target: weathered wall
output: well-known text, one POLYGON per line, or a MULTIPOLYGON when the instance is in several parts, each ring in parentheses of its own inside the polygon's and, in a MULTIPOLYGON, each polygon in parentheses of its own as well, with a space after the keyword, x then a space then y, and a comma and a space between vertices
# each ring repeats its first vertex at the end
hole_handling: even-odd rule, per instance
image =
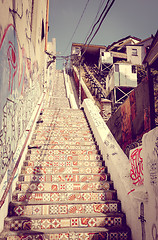
POLYGON ((142 223, 144 224, 144 234, 148 240, 149 239, 154 240, 158 239, 158 127, 152 130, 144 135, 143 138, 142 143, 143 141, 143 147, 142 154, 144 165, 144 184, 146 191, 147 189, 148 197, 148 201, 144 202, 144 215, 146 222, 142 223))
POLYGON ((18 144, 19 139, 22 137, 30 118, 43 90, 43 79, 45 66, 43 65, 44 51, 44 34, 46 11, 46 1, 40 0, 36 1, 32 0, 18 0, 6 1, 0 0, 0 14, 1 18, 0 25, 0 182, 1 182, 6 172, 9 165, 12 164, 13 156, 18 144))
POLYGON ((150 129, 150 109, 149 100, 148 83, 147 79, 144 79, 141 84, 131 92, 129 96, 126 100, 118 109, 112 116, 108 121, 107 124, 115 138, 121 147, 126 153, 128 155, 130 149, 135 147, 139 145, 139 141, 142 137, 144 133, 148 132, 150 129))

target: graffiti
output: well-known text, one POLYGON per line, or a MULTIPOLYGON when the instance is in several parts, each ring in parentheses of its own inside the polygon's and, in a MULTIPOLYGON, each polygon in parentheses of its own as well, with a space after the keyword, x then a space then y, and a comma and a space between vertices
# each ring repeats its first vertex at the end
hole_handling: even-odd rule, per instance
POLYGON ((20 2, 19 1, 15 3, 17 3, 16 10, 14 5, 14 9, 9 8, 9 11, 12 15, 14 20, 16 14, 21 20, 23 16, 23 5, 22 1, 20 2), (19 2, 20 3, 20 7, 19 4, 19 2), (20 11, 21 13, 22 14, 19 13, 20 11))
POLYGON ((142 240, 146 240, 146 236, 145 227, 144 221, 145 223, 146 221, 144 217, 144 204, 145 203, 141 202, 140 207, 140 217, 138 218, 141 222, 142 236, 142 240))
POLYGON ((141 156, 142 147, 138 147, 140 148, 134 149, 135 150, 131 151, 130 158, 130 163, 131 167, 130 172, 130 176, 132 180, 134 185, 142 185, 144 183, 143 170, 143 160, 141 156))
POLYGON ((157 190, 158 184, 158 167, 157 163, 158 157, 158 136, 155 141, 155 142, 154 146, 155 145, 152 152, 152 159, 148 154, 148 159, 147 164, 148 162, 148 166, 150 177, 150 183, 154 188, 155 193, 158 194, 157 190))
POLYGON ((125 102, 123 106, 121 108, 122 124, 121 123, 122 135, 122 144, 123 150, 127 144, 131 143, 132 136, 131 125, 131 117, 130 104, 129 97, 125 102))
POLYGON ((33 65, 33 70, 31 66, 31 61, 27 62, 27 58, 26 54, 25 49, 20 47, 15 27, 11 23, 5 30, 0 43, 0 73, 1 71, 0 80, 0 97, 1 95, 0 104, 0 182, 1 182, 7 170, 9 171, 9 167, 14 162, 13 157, 18 144, 19 140, 22 136, 26 128, 35 106, 40 96, 41 90, 40 81, 38 81, 39 77, 38 70, 38 64, 36 61, 33 65))
POLYGON ((130 150, 131 150, 138 147, 142 145, 142 139, 143 138, 139 139, 136 141, 126 146, 126 147, 125 151, 124 151, 128 158, 129 158, 130 150))
POLYGON ((152 239, 154 240, 158 240, 158 237, 157 228, 155 224, 153 224, 152 227, 152 239))
POLYGON ((135 91, 132 91, 129 96, 131 109, 131 120, 133 121, 136 117, 136 102, 135 91))
POLYGON ((9 68, 9 90, 11 93, 12 95, 13 87, 13 83, 15 75, 16 75, 18 66, 17 61, 17 54, 14 46, 12 42, 9 41, 9 45, 7 53, 9 68))

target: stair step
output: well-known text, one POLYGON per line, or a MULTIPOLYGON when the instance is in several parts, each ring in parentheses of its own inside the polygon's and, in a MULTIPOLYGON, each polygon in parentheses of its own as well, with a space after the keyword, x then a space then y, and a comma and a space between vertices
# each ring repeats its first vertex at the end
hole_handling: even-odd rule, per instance
POLYGON ((98 151, 96 150, 89 150, 73 149, 47 149, 33 148, 28 150, 28 154, 38 155, 39 154, 41 156, 46 154, 47 155, 95 155, 97 154, 98 156, 98 151))
POLYGON ((98 167, 98 166, 94 168, 92 167, 59 167, 37 167, 39 166, 34 167, 26 166, 27 167, 22 167, 21 173, 24 174, 41 174, 39 175, 46 174, 79 174, 92 174, 105 173, 107 168, 103 167, 98 167))
POLYGON ((89 167, 97 167, 97 166, 101 167, 103 166, 103 162, 101 161, 81 161, 83 160, 77 161, 63 161, 65 160, 59 161, 61 160, 55 161, 42 161, 44 160, 40 161, 39 160, 37 161, 25 161, 23 164, 23 166, 38 167, 38 166, 41 167, 39 166, 45 167, 49 167, 53 166, 55 167, 60 166, 65 167, 69 166, 67 167, 84 167, 82 166, 89 167))
POLYGON ((44 240, 42 239, 51 240, 59 239, 72 240, 122 240, 126 240, 131 239, 130 236, 131 236, 130 229, 127 227, 116 227, 106 228, 98 227, 92 228, 94 227, 84 228, 78 228, 74 227, 74 228, 62 228, 53 229, 53 233, 52 234, 52 230, 46 229, 42 229, 42 234, 39 230, 35 232, 33 231, 27 230, 27 234, 26 231, 21 231, 9 232, 9 230, 6 234, 4 231, 4 236, 7 235, 8 237, 4 239, 9 240, 19 240, 23 239, 36 240, 44 240))
POLYGON ((54 152, 51 154, 47 154, 47 152, 45 151, 35 155, 36 154, 31 154, 29 150, 28 153, 26 157, 26 160, 34 161, 38 160, 47 161, 55 161, 53 160, 61 161, 59 160, 66 161, 97 161, 101 160, 101 156, 98 154, 85 154, 83 153, 82 155, 76 154, 73 152, 70 154, 65 151, 66 152, 62 151, 63 152, 59 155, 60 154, 54 154, 54 152))
POLYGON ((106 190, 113 189, 113 182, 105 181, 101 181, 103 182, 76 182, 67 182, 63 183, 53 182, 33 182, 35 183, 29 182, 17 182, 16 186, 16 190, 31 192, 33 191, 44 192, 50 191, 51 192, 61 191, 59 192, 67 191, 65 192, 71 191, 76 192, 80 191, 84 191, 88 192, 89 191, 106 190))
POLYGON ((69 214, 73 215, 73 214, 77 215, 82 214, 87 214, 106 213, 112 213, 121 212, 120 201, 106 201, 103 203, 85 203, 87 204, 81 203, 67 204, 67 203, 46 204, 41 205, 37 203, 35 204, 27 205, 19 204, 19 202, 15 202, 10 204, 9 209, 9 216, 23 216, 34 215, 38 216, 43 215, 56 215, 62 214, 64 215, 69 214))
POLYGON ((79 136, 77 137, 82 136, 91 137, 92 135, 90 130, 82 131, 82 129, 79 131, 75 129, 71 130, 73 129, 63 129, 61 128, 57 130, 58 129, 50 129, 52 128, 48 129, 44 128, 45 129, 39 129, 34 131, 34 136, 39 135, 40 138, 41 134, 43 136, 49 137, 56 136, 72 136, 74 137, 79 136))
POLYGON ((25 192, 15 191, 13 194, 13 200, 16 201, 29 203, 27 202, 34 202, 36 201, 40 203, 41 202, 49 203, 65 201, 66 203, 71 202, 75 203, 83 201, 84 202, 95 201, 116 200, 117 198, 117 194, 116 190, 97 190, 99 191, 87 192, 79 191, 74 193, 74 192, 49 192, 41 192, 41 193, 33 191, 34 192, 25 192))
POLYGON ((33 175, 28 174, 20 175, 19 177, 19 181, 33 182, 55 182, 53 181, 62 182, 86 182, 103 181, 109 181, 110 179, 110 175, 108 172, 107 174, 103 174, 83 175, 79 174, 79 175, 60 175, 56 174, 52 175, 53 174, 41 175, 37 175, 31 174, 33 175))
POLYGON ((38 136, 33 136, 32 139, 32 141, 41 141, 39 140, 45 141, 43 140, 48 141, 69 141, 69 142, 73 141, 82 143, 83 141, 83 143, 86 142, 90 142, 94 143, 92 142, 96 143, 95 142, 92 136, 86 137, 78 136, 74 137, 70 136, 57 136, 59 137, 51 136, 45 136, 44 139, 43 139, 37 135, 38 136))
POLYGON ((59 137, 58 139, 54 140, 56 139, 48 140, 32 140, 29 146, 38 145, 64 145, 79 146, 96 146, 94 140, 93 142, 91 141, 86 141, 80 142, 82 141, 76 141, 75 139, 72 141, 68 140, 64 140, 62 141, 59 137))
POLYGON ((32 215, 28 217, 19 218, 18 216, 12 216, 12 218, 6 217, 4 225, 6 230, 7 229, 12 231, 29 230, 35 230, 33 231, 45 229, 68 228, 72 228, 77 227, 81 228, 90 227, 108 227, 119 226, 123 226, 124 222, 125 222, 125 218, 124 214, 120 213, 106 213, 104 214, 99 214, 98 216, 94 214, 88 214, 81 216, 74 216, 70 214, 70 215, 67 214, 65 218, 63 215, 58 215, 54 216, 52 215, 47 217, 47 218, 43 215, 38 216, 34 215, 32 215))

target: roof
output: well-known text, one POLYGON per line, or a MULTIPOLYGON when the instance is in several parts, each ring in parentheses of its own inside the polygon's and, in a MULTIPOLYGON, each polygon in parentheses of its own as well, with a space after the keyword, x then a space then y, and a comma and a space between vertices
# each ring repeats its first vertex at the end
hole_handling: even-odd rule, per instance
POLYGON ((114 42, 106 48, 108 49, 106 50, 111 50, 115 47, 118 47, 128 43, 128 42, 132 40, 132 39, 137 41, 141 41, 141 39, 133 36, 131 36, 130 35, 126 37, 121 39, 116 42, 114 42))
POLYGON ((143 62, 143 64, 148 64, 149 66, 158 68, 158 31, 157 31, 154 38, 152 42, 149 50, 145 57, 145 58, 143 62))
POLYGON ((100 45, 87 45, 80 43, 72 43, 72 47, 82 47, 80 48, 84 51, 85 49, 87 53, 95 54, 99 52, 101 48, 102 49, 106 50, 106 46, 100 45))

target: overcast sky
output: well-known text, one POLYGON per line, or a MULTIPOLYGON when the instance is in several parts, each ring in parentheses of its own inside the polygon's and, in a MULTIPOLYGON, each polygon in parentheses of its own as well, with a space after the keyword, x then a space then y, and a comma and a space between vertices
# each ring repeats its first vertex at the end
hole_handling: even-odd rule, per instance
MULTIPOLYGON (((158 28, 158 0, 115 0, 114 4, 105 19, 99 31, 93 40, 91 44, 102 45, 108 46, 110 44, 116 41, 129 35, 137 37, 143 39, 147 38, 156 33, 158 28)), ((52 38, 56 38, 57 46, 57 52, 59 52, 63 55, 70 55, 71 46, 72 42, 80 43, 84 43, 87 35, 91 27, 97 13, 99 6, 104 0, 90 0, 84 13, 83 17, 75 34, 69 46, 67 46, 74 32, 85 7, 87 0, 50 0, 49 13, 49 34, 48 39, 50 42, 52 38)), ((61 68, 61 62, 57 63, 57 68, 61 68)), ((105 2, 103 6, 105 6, 106 0, 105 2)), ((101 11, 99 15, 100 17, 101 11)))

